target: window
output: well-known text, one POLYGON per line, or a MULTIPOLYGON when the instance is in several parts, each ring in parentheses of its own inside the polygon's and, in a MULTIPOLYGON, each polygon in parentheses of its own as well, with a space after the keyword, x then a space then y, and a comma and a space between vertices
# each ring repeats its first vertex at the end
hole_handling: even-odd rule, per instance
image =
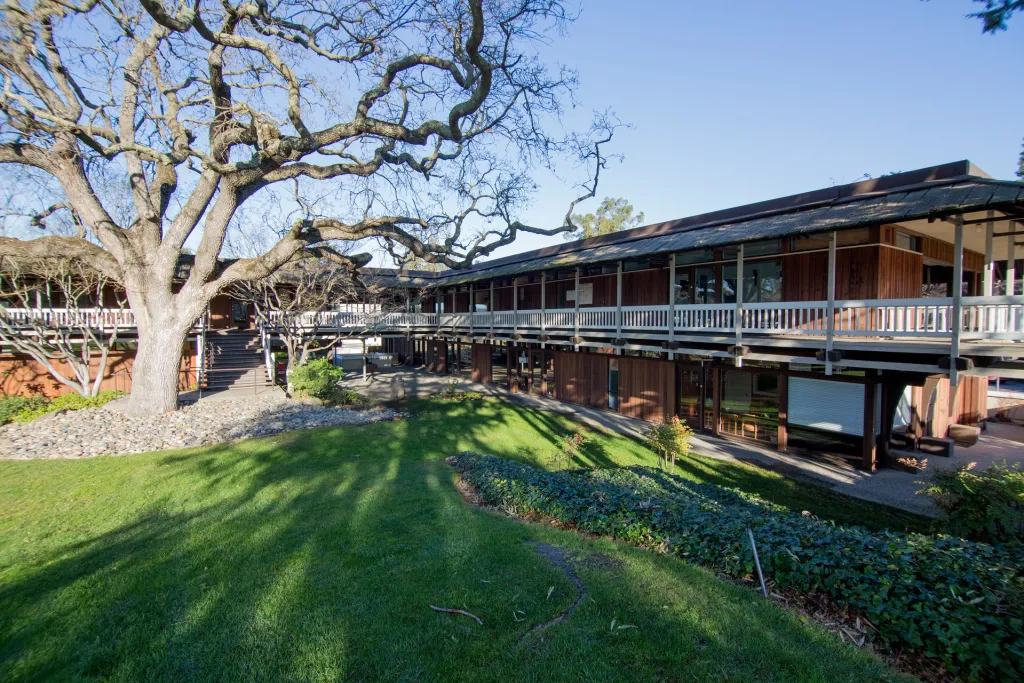
MULTIPOLYGON (((743 301, 751 303, 764 302, 777 302, 782 300, 782 266, 781 261, 766 261, 744 262, 743 301)), ((736 303, 736 264, 725 264, 723 268, 723 292, 722 299, 724 303, 736 303)))
POLYGON ((694 286, 693 303, 698 304, 711 304, 716 303, 716 298, 717 284, 714 266, 701 266, 694 269, 694 286))
POLYGON ((901 231, 896 231, 895 240, 895 246, 898 248, 916 252, 921 252, 921 237, 901 231))
POLYGON ((710 262, 715 260, 713 249, 701 249, 676 253, 676 265, 682 265, 710 262))
POLYGON ((609 358, 608 396, 608 407, 612 410, 617 410, 618 406, 618 358, 609 358))
POLYGON ((674 292, 676 304, 688 304, 692 303, 691 298, 692 294, 691 289, 691 274, 689 269, 686 269, 682 272, 677 271, 674 292))
MULTIPOLYGON (((816 233, 818 234, 797 236, 790 238, 790 251, 797 251, 820 250, 828 248, 828 233, 816 233)), ((836 235, 836 247, 843 247, 863 245, 872 243, 870 227, 850 230, 838 231, 836 235)))
POLYGON ((777 442, 778 426, 778 375, 774 373, 755 373, 740 371, 724 370, 722 374, 722 390, 720 430, 724 433, 770 443, 777 442))

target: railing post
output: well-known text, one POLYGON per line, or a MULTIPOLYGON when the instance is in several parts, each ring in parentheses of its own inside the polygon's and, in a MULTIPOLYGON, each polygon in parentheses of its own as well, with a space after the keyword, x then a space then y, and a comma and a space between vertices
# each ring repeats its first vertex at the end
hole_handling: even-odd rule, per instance
MULTIPOLYGON (((674 345, 674 317, 676 302, 676 256, 673 252, 669 258, 669 302, 668 337, 670 348, 668 356, 670 360, 674 360, 675 352, 671 349, 674 345)), ((701 410, 704 410, 702 405, 701 410)))
POLYGON ((474 329, 475 303, 474 286, 472 282, 469 285, 469 335, 471 342, 473 337, 474 329))
MULTIPOLYGON (((622 336, 622 291, 623 269, 623 260, 617 261, 616 288, 616 355, 622 355, 622 348, 618 343, 622 336)), ((577 292, 577 298, 580 296, 577 292)))
MULTIPOLYGON (((963 215, 961 214, 955 218, 953 279, 952 288, 952 319, 950 323, 951 335, 950 362, 950 385, 955 387, 958 383, 957 360, 959 356, 962 321, 963 260, 963 215)), ((949 396, 952 405, 953 397, 949 396)))
POLYGON ((988 211, 987 214, 988 221, 986 225, 985 250, 985 258, 983 274, 982 296, 993 296, 993 282, 994 260, 993 253, 994 231, 994 211, 988 211))
POLYGON ((489 295, 488 308, 489 314, 489 331, 493 340, 494 328, 494 283, 492 278, 489 285, 490 286, 489 295))
POLYGON ((826 322, 825 373, 827 377, 833 375, 833 368, 831 360, 834 342, 835 322, 835 279, 836 257, 836 233, 833 231, 829 233, 828 244, 827 287, 827 315, 826 322))
POLYGON ((1015 282, 1016 278, 1015 271, 1015 238, 1016 226, 1015 222, 1011 221, 1008 228, 1008 235, 1006 280, 1006 284, 1004 294, 1008 296, 1015 296, 1015 282))
POLYGON ((546 342, 542 341, 546 334, 546 271, 542 271, 541 276, 541 311, 540 334, 542 338, 541 345, 542 350, 546 348, 546 342))
MULTIPOLYGON (((574 339, 579 339, 580 324, 579 320, 580 300, 580 269, 578 266, 575 270, 574 293, 575 297, 574 318, 574 339)), ((575 350, 579 351, 579 345, 575 343, 575 350)))
POLYGON ((739 244, 737 250, 737 262, 736 267, 737 271, 736 288, 736 305, 734 325, 735 331, 735 367, 742 367, 742 357, 741 353, 742 339, 743 313, 743 280, 744 258, 744 244, 739 244))
POLYGON ((513 296, 513 339, 518 335, 518 277, 514 277, 512 280, 513 296))

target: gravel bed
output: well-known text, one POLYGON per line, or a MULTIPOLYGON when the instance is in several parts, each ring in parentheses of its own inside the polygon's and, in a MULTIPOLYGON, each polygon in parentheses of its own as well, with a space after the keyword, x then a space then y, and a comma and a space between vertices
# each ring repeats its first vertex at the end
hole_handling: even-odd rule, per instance
POLYGON ((337 425, 361 425, 405 416, 390 409, 353 410, 316 405, 287 399, 281 395, 240 400, 200 401, 170 414, 153 417, 130 417, 109 408, 95 408, 51 414, 31 422, 0 427, 0 459, 86 458, 101 455, 115 455, 200 446, 271 435, 298 429, 337 425))

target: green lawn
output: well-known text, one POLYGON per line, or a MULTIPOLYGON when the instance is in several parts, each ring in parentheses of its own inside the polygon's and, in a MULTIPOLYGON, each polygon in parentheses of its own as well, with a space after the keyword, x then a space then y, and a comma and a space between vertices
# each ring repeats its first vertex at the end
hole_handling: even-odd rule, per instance
MULTIPOLYGON (((587 539, 563 530, 513 521, 463 504, 443 456, 469 448, 547 466, 557 438, 573 427, 557 416, 493 401, 456 404, 416 402, 412 420, 353 428, 323 429, 217 447, 78 461, 0 462, 0 680, 516 680, 886 680, 897 676, 876 659, 762 600, 754 591, 729 584, 684 563, 603 539, 587 539), (530 628, 562 612, 578 598, 574 584, 534 548, 541 542, 576 553, 574 566, 588 596, 565 622, 523 639, 530 628), (432 613, 428 604, 468 610, 483 619, 483 627, 464 617, 432 613), (612 621, 637 627, 610 630, 612 621)), ((754 468, 700 460, 682 467, 685 476, 743 487, 786 505, 841 519, 884 520, 865 503, 838 501, 754 468)), ((592 465, 652 464, 653 456, 637 442, 594 434, 587 456, 592 465)))

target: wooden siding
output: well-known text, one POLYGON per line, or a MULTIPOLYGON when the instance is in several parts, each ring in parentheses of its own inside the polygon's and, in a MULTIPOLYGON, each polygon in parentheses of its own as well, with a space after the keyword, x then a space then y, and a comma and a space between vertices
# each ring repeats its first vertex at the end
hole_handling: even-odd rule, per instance
POLYGON ((645 358, 619 357, 618 364, 619 413, 627 416, 653 422, 663 422, 671 418, 675 411, 674 407, 676 391, 676 363, 669 361, 645 358))
MULTIPOLYGON (((39 394, 49 397, 72 393, 73 390, 55 380, 44 367, 28 356, 17 354, 2 354, 0 358, 0 391, 7 395, 23 395, 27 396, 39 394)), ((101 390, 112 390, 131 391, 131 372, 135 354, 135 349, 111 351, 101 385, 101 390)), ((196 358, 193 342, 185 342, 180 367, 178 387, 180 391, 189 390, 196 381, 196 358)), ((57 369, 66 375, 72 374, 64 362, 54 362, 57 369)), ((92 364, 93 369, 98 368, 98 358, 94 356, 92 364)))
POLYGON ((472 368, 471 375, 472 381, 477 383, 488 384, 492 382, 492 372, 491 368, 492 360, 492 348, 489 344, 472 343, 472 368))
MULTIPOLYGON (((669 269, 653 269, 641 271, 623 273, 623 306, 643 306, 668 305, 669 269)), ((612 294, 612 300, 609 306, 615 306, 615 292, 613 287, 612 294)), ((614 276, 612 278, 614 286, 614 276)))
POLYGON ((878 297, 883 299, 918 298, 922 296, 923 270, 923 259, 921 254, 887 247, 880 248, 878 276, 878 297))
POLYGON ((555 396, 560 400, 598 408, 607 408, 608 380, 608 356, 597 354, 565 352, 555 352, 555 396))
MULTIPOLYGON (((838 250, 836 256, 836 299, 877 299, 879 270, 879 246, 869 246, 838 250)), ((827 252, 813 252, 783 255, 783 301, 822 301, 827 299, 827 278, 828 256, 827 252)))
POLYGON ((537 310, 541 309, 541 286, 539 282, 534 284, 524 284, 518 285, 519 293, 518 310, 537 310))

